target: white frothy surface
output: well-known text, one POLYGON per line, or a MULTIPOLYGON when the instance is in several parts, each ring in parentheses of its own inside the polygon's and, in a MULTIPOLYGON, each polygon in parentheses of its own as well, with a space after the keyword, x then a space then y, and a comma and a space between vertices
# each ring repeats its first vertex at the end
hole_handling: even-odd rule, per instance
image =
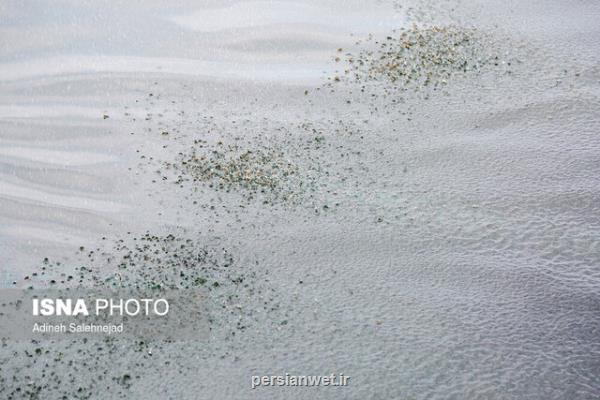
MULTIPOLYGON (((294 307, 285 327, 275 332, 257 325, 239 336, 233 350, 217 339, 202 344, 170 345, 133 381, 129 398, 221 398, 592 399, 600 393, 600 93, 600 5, 590 1, 408 2, 401 8, 379 1, 231 2, 81 2, 25 3, 7 1, 0 5, 0 247, 3 286, 9 286, 45 257, 65 259, 80 245, 94 246, 100 237, 178 226, 237 245, 241 253, 255 254, 270 271, 271 282, 294 307), (177 128, 181 137, 203 134, 205 116, 214 116, 217 127, 228 127, 234 120, 252 133, 309 121, 343 121, 359 124, 365 135, 362 151, 369 172, 359 176, 361 187, 339 186, 342 207, 333 215, 253 208, 236 215, 194 207, 183 190, 151 182, 152 173, 139 168, 139 154, 159 155, 185 146, 159 133, 177 128), (412 100, 415 111, 409 121, 382 107, 379 113, 337 94, 304 97, 340 67, 331 58, 370 33, 385 37, 392 29, 413 23, 418 8, 425 10, 423 20, 459 22, 510 35, 527 55, 521 74, 496 86, 497 81, 460 82, 448 87, 451 96, 412 100), (340 372, 352 377, 348 388, 250 388, 251 375, 286 374, 323 375, 340 372), (199 357, 198 346, 218 349, 213 357, 199 357)), ((205 191, 202 198, 235 209, 236 202, 205 191)), ((115 398, 118 388, 96 392, 93 398, 115 398)), ((11 359, 10 351, 2 350, 1 360, 11 359)), ((13 372, 4 367, 0 373, 9 378, 13 372)), ((343 165, 336 153, 331 161, 343 165)))

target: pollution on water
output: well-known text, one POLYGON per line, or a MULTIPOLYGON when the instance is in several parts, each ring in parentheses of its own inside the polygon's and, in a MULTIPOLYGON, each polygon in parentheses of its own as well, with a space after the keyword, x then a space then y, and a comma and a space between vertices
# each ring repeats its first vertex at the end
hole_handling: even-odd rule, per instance
POLYGON ((0 6, 0 399, 596 399, 600 392, 600 3, 590 1, 354 0, 59 2, 5 1, 0 6))

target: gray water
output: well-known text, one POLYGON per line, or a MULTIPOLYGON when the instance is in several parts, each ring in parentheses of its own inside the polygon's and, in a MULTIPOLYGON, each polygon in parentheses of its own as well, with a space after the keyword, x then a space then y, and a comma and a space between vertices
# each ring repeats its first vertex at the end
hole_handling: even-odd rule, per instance
MULTIPOLYGON (((99 385, 91 398, 161 398, 592 399, 600 397, 600 158, 600 4, 589 1, 455 1, 394 4, 390 2, 179 2, 6 2, 0 4, 0 247, 3 286, 14 286, 45 257, 71 262, 78 246, 97 247, 101 237, 120 238, 131 232, 185 230, 220 246, 232 247, 239 256, 260 260, 243 267, 268 273, 269 286, 282 309, 227 341, 217 335, 203 343, 173 343, 156 350, 140 369, 135 358, 108 359, 117 368, 130 368, 137 375, 127 392, 111 381, 99 385), (299 207, 238 206, 239 198, 205 189, 197 193, 157 181, 150 157, 171 159, 195 137, 274 134, 279 128, 294 134, 306 120, 328 131, 344 125, 361 133, 331 139, 334 146, 355 146, 362 154, 343 159, 332 151, 330 173, 345 171, 349 179, 326 188, 337 194, 323 193, 299 207), (350 49, 366 35, 385 36, 393 29, 415 22, 475 26, 511 41, 522 63, 512 77, 482 76, 450 83, 445 94, 407 99, 412 113, 406 119, 382 97, 362 102, 355 87, 332 93, 314 90, 334 75, 336 48, 350 49), (303 375, 341 373, 352 377, 348 387, 293 388, 271 387, 251 389, 251 375, 303 375), (198 207, 190 200, 217 205, 216 210, 198 207), (340 206, 324 213, 322 205, 340 201, 340 206)), ((28 358, 12 355, 27 348, 28 343, 10 343, 0 351, 2 383, 14 388, 13 374, 32 374, 28 358)), ((40 398, 58 398, 72 389, 66 381, 47 389, 40 398)), ((92 367, 77 371, 84 381, 95 376, 92 367)), ((56 373, 65 377, 70 367, 58 363, 56 373)), ((77 345, 61 350, 75 358, 77 345)))

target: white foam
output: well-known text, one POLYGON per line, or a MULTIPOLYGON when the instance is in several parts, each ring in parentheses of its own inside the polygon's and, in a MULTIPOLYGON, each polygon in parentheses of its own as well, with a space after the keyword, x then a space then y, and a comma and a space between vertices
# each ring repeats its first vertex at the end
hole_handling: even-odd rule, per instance
POLYGON ((299 81, 308 81, 319 79, 323 73, 321 64, 311 64, 281 63, 261 64, 208 61, 178 58, 137 57, 123 56, 69 56, 65 57, 42 58, 23 62, 4 63, 0 64, 0 81, 14 81, 41 77, 88 73, 161 73, 222 78, 288 82, 299 81))
POLYGON ((291 2, 269 1, 252 1, 250 2, 239 2, 229 6, 218 8, 197 10, 193 13, 171 17, 170 20, 185 28, 201 32, 216 32, 229 29, 244 28, 254 28, 272 25, 307 24, 352 31, 356 30, 370 32, 377 31, 385 27, 397 27, 399 20, 396 14, 383 15, 376 12, 376 6, 370 9, 375 11, 359 10, 349 10, 344 7, 329 8, 324 6, 320 6, 291 2))
POLYGON ((0 156, 15 158, 29 161, 66 166, 76 166, 91 165, 116 161, 116 157, 101 153, 81 151, 64 151, 30 147, 22 147, 15 146, 11 147, 0 147, 0 156))
POLYGON ((116 212, 121 211, 124 207, 120 204, 113 202, 88 198, 79 196, 69 196, 51 193, 37 189, 20 186, 5 182, 0 181, 0 193, 2 193, 2 197, 28 201, 37 204, 43 204, 57 206, 67 208, 93 211, 100 212, 116 212))

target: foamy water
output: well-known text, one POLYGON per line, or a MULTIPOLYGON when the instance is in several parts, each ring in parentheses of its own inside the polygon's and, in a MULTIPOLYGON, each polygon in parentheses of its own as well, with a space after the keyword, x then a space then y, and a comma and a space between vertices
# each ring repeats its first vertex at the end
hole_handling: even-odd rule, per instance
MULTIPOLYGON (((102 237, 117 238, 132 232, 185 228, 219 247, 234 244, 240 254, 257 256, 279 300, 292 310, 276 331, 258 323, 240 334, 232 343, 216 338, 202 344, 170 344, 156 354, 128 391, 132 398, 239 398, 592 399, 600 393, 600 159, 599 6, 590 2, 466 2, 403 4, 402 9, 387 2, 187 2, 178 5, 157 1, 148 4, 107 2, 35 4, 4 3, 0 7, 0 247, 3 286, 18 282, 47 256, 67 263, 79 246, 94 248, 102 237), (293 132, 308 121, 330 132, 346 123, 361 131, 360 158, 344 158, 332 150, 330 172, 346 172, 351 179, 328 189, 342 205, 327 215, 319 204, 291 210, 254 206, 241 210, 234 197, 208 191, 193 194, 161 180, 150 160, 171 159, 194 138, 293 132), (410 118, 387 106, 384 98, 361 100, 359 87, 333 93, 315 90, 342 67, 333 58, 370 34, 386 37, 392 29, 427 20, 470 24, 514 40, 516 53, 528 55, 512 77, 480 76, 476 82, 458 81, 427 101, 409 94, 410 118), (353 377, 348 388, 250 388, 250 376, 288 373, 300 375, 342 373, 353 377), (192 200, 217 204, 217 211, 198 206, 192 200)), ((25 363, 3 350, 0 359, 10 363, 0 373, 7 380, 25 363)), ((341 135, 331 141, 342 146, 358 138, 341 135)), ((115 367, 134 368, 134 360, 115 360, 115 367)), ((95 393, 93 398, 112 398, 117 389, 95 393)))

